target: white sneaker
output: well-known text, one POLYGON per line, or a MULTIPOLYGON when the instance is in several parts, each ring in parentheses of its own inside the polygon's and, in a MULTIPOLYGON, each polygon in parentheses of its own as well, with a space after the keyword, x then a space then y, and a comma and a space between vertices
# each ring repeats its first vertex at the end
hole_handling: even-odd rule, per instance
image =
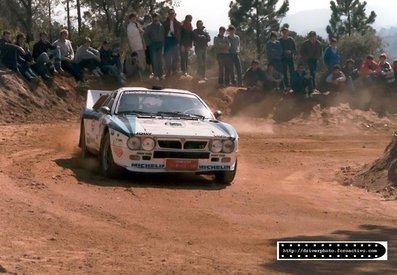
POLYGON ((319 95, 322 93, 316 89, 315 88, 311 94, 314 95, 319 95))

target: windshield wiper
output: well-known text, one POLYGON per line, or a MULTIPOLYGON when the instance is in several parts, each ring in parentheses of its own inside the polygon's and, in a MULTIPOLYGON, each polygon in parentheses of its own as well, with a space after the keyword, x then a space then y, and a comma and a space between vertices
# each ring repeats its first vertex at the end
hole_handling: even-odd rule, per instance
POLYGON ((181 111, 175 112, 166 112, 160 111, 162 112, 157 112, 158 115, 164 116, 168 116, 184 118, 199 119, 205 119, 205 116, 196 114, 185 113, 179 112, 181 111))
POLYGON ((128 114, 140 116, 154 116, 158 115, 156 113, 141 111, 134 110, 131 110, 127 111, 121 111, 116 114, 121 115, 126 115, 128 114))

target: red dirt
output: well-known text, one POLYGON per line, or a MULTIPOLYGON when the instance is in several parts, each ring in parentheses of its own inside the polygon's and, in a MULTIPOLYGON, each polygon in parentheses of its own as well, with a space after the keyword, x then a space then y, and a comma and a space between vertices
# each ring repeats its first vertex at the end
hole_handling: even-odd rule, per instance
MULTIPOLYGON (((370 112, 357 113, 343 106, 338 109, 316 110, 306 119, 300 118, 277 125, 270 119, 224 118, 236 126, 240 135, 239 169, 234 185, 226 187, 215 186, 207 177, 189 176, 132 176, 119 180, 109 180, 98 175, 96 158, 82 162, 78 157, 77 145, 79 126, 75 113, 70 122, 58 121, 36 123, 0 125, 0 273, 23 274, 150 274, 158 273, 215 274, 271 274, 362 273, 393 274, 397 267, 397 233, 397 200, 386 200, 379 195, 350 185, 343 185, 338 182, 338 171, 343 167, 360 167, 378 158, 390 140, 396 120, 392 118, 381 119, 370 112), (344 262, 322 261, 277 262, 275 242, 283 239, 338 240, 389 240, 389 261, 371 261, 344 262)), ((215 90, 200 91, 215 107, 219 106, 210 98, 217 98, 215 90)))

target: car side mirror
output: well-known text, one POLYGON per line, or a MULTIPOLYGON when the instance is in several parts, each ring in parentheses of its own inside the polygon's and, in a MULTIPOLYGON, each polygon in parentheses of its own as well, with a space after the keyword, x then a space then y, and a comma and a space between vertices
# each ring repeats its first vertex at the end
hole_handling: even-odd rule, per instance
POLYGON ((100 112, 101 112, 105 114, 109 115, 111 112, 110 108, 107 106, 101 106, 100 108, 100 112))
POLYGON ((222 116, 222 112, 219 110, 215 111, 213 114, 217 120, 219 118, 222 116))

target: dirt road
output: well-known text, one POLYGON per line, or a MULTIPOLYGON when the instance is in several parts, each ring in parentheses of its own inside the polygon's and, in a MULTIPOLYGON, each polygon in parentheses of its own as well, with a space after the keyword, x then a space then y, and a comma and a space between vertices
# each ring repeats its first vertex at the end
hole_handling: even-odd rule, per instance
POLYGON ((252 274, 289 273, 313 274, 317 273, 354 274, 361 272, 393 274, 397 267, 397 201, 384 200, 381 196, 350 186, 344 186, 335 181, 335 174, 341 167, 356 166, 370 162, 379 157, 390 140, 390 131, 355 131, 347 133, 337 128, 327 127, 316 128, 310 125, 272 125, 263 120, 250 125, 236 123, 241 136, 239 170, 234 184, 228 187, 220 187, 210 182, 208 178, 191 176, 148 177, 142 176, 133 179, 109 180, 97 175, 95 158, 82 163, 77 156, 78 123, 67 123, 0 126, 0 273, 21 274, 139 274, 143 273, 192 274, 252 274), (325 261, 277 262, 275 241, 284 239, 337 240, 389 240, 389 260, 380 262, 339 262, 325 261))

